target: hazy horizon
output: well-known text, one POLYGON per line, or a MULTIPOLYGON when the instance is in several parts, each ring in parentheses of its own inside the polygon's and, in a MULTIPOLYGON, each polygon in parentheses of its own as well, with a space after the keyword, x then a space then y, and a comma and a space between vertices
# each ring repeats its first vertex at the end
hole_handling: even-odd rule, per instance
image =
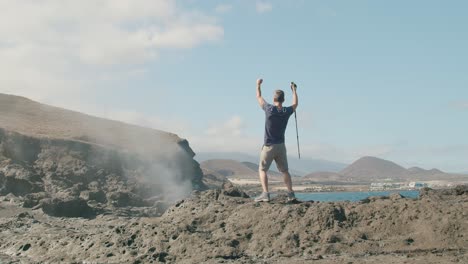
MULTIPOLYGON (((212 159, 231 159, 236 160, 240 162, 253 162, 258 164, 258 158, 256 153, 227 152, 226 152, 200 152, 196 153, 195 160, 200 162, 212 159)), ((310 158, 298 160, 297 156, 292 155, 289 156, 289 159, 294 160, 294 162, 306 162, 312 160, 320 162, 327 162, 336 163, 344 166, 348 166, 365 156, 359 158, 349 163, 343 163, 331 160, 316 159, 310 158)), ((376 158, 383 159, 388 161, 393 162, 407 169, 420 166, 414 165, 404 166, 395 161, 382 158, 376 156, 376 158)), ((468 174, 468 171, 460 171, 442 171, 446 173, 464 174, 468 174)), ((435 167, 419 167, 422 169, 428 170, 435 169, 440 169, 435 167)), ((333 172, 337 172, 340 170, 327 170, 333 172)), ((301 172, 306 172, 302 170, 298 170, 301 172)))
MULTIPOLYGON (((255 80, 260 77, 264 79, 263 95, 270 102, 275 89, 285 89, 287 105, 291 99, 289 84, 292 80, 298 84, 299 106, 297 112, 302 158, 307 159, 320 159, 349 164, 362 156, 374 156, 392 161, 406 167, 436 168, 449 172, 468 172, 467 119, 468 112, 468 34, 466 30, 468 2, 457 0, 448 2, 432 1, 321 1, 237 0, 228 2, 191 0, 88 1, 70 2, 49 0, 44 2, 26 1, 0 1, 0 72, 0 93, 20 95, 51 105, 175 133, 188 140, 195 152, 225 152, 258 153, 263 143, 263 114, 255 99, 255 80)), ((294 119, 290 119, 286 137, 290 157, 297 157, 294 119)))

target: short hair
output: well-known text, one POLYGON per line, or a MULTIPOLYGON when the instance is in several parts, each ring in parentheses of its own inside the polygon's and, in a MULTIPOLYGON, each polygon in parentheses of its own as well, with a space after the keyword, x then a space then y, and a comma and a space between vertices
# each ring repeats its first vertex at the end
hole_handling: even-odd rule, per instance
POLYGON ((284 101, 284 92, 281 90, 276 90, 274 96, 274 102, 276 102, 283 103, 284 101))

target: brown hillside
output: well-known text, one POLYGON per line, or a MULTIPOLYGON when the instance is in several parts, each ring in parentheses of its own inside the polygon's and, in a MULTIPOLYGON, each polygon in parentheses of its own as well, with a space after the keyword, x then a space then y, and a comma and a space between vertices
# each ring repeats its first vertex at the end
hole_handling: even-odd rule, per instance
POLYGON ((222 175, 226 177, 231 177, 254 178, 258 178, 258 172, 239 162, 234 160, 222 159, 214 159, 212 160, 208 160, 201 163, 200 165, 202 169, 210 170, 222 175))
POLYGON ((415 174, 418 173, 422 173, 426 172, 426 170, 419 167, 412 167, 408 169, 408 172, 411 173, 415 174))
POLYGON ((203 182, 208 188, 212 189, 221 188, 222 186, 227 180, 226 176, 211 170, 210 169, 202 168, 203 176, 203 182))
MULTIPOLYGON (((250 162, 240 162, 245 165, 254 171, 257 172, 259 168, 259 164, 254 163, 250 162)), ((276 164, 272 164, 269 171, 268 172, 268 176, 277 177, 282 177, 282 174, 276 171, 272 170, 275 165, 276 164)), ((294 177, 293 173, 292 176, 294 177)))
POLYGON ((115 121, 96 117, 56 107, 46 105, 30 100, 26 98, 12 95, 0 94, 0 127, 10 131, 14 131, 26 135, 60 139, 68 139, 124 148, 128 150, 146 153, 160 153, 166 147, 172 148, 175 142, 187 146, 186 142, 174 134, 115 121))
POLYGON ((466 175, 445 173, 437 169, 426 170, 418 167, 414 167, 407 169, 393 162, 373 157, 363 157, 346 168, 339 173, 345 181, 350 181, 369 182, 380 181, 384 179, 390 179, 396 181, 438 181, 459 182, 461 183, 468 182, 468 176, 466 175))
MULTIPOLYGON (((213 160, 208 160, 201 163, 200 165, 203 170, 213 171, 226 177, 230 177, 248 179, 258 179, 258 164, 253 163, 249 162, 239 162, 234 160, 224 159, 211 159, 213 160)), ((279 173, 270 170, 268 173, 269 177, 277 178, 278 177, 283 177, 279 173)))
POLYGON ((400 179, 405 178, 407 174, 407 170, 393 162, 381 159, 374 157, 363 157, 356 161, 352 164, 347 167, 339 173, 347 178, 350 178, 356 180, 371 181, 377 179, 384 179, 388 178, 395 179, 400 179))

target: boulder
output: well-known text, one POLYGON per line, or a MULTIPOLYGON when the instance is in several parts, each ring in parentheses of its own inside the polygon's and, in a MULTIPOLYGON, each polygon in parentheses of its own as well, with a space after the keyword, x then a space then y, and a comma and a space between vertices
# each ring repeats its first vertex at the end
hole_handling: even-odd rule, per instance
POLYGON ((37 185, 29 181, 24 179, 20 179, 13 177, 5 177, 4 181, 2 186, 0 186, 0 194, 5 194, 12 193, 18 196, 22 196, 27 194, 32 193, 39 191, 40 191, 40 187, 37 185))
POLYGON ((87 201, 95 201, 101 203, 105 203, 107 202, 107 198, 105 193, 101 190, 96 190, 98 191, 82 191, 80 194, 80 198, 81 198, 87 201))
POLYGON ((65 198, 53 198, 43 199, 41 202, 42 209, 44 213, 51 216, 62 217, 80 217, 89 218, 95 216, 96 212, 86 203, 86 201, 80 198, 72 197, 65 198))
POLYGON ((28 208, 32 208, 40 204, 41 200, 48 198, 49 198, 49 195, 45 192, 40 192, 38 193, 31 193, 24 196, 24 198, 23 207, 28 208))
POLYGON ((139 207, 148 206, 148 204, 139 196, 133 193, 126 191, 115 191, 117 192, 112 192, 107 194, 107 201, 111 204, 116 207, 123 207, 130 206, 139 207))
POLYGON ((223 194, 228 196, 235 197, 249 198, 249 195, 242 191, 238 188, 234 186, 231 182, 227 181, 225 181, 222 186, 223 192, 223 194))

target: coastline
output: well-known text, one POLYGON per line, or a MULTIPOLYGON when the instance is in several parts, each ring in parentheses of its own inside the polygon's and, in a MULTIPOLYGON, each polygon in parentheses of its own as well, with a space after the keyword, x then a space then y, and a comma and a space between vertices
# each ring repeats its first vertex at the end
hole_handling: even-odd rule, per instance
MULTIPOLYGON (((293 178, 293 188, 296 193, 311 193, 334 192, 363 192, 386 191, 410 191, 422 189, 424 187, 408 187, 408 183, 404 182, 396 182, 395 184, 399 186, 405 186, 403 187, 391 187, 378 188, 372 187, 372 183, 342 183, 326 184, 310 183, 310 181, 304 180, 298 180, 297 178, 293 178)), ((250 178, 246 179, 238 178, 233 179, 228 177, 228 181, 250 194, 256 194, 262 191, 261 189, 261 185, 258 179, 254 179, 250 178)), ((432 189, 441 190, 454 188, 454 186, 468 184, 468 182, 457 182, 429 181, 423 186, 431 186, 432 189), (432 183, 439 183, 437 184, 431 184, 432 183)), ((269 187, 271 191, 281 193, 287 190, 282 181, 277 179, 269 180, 269 187)))

